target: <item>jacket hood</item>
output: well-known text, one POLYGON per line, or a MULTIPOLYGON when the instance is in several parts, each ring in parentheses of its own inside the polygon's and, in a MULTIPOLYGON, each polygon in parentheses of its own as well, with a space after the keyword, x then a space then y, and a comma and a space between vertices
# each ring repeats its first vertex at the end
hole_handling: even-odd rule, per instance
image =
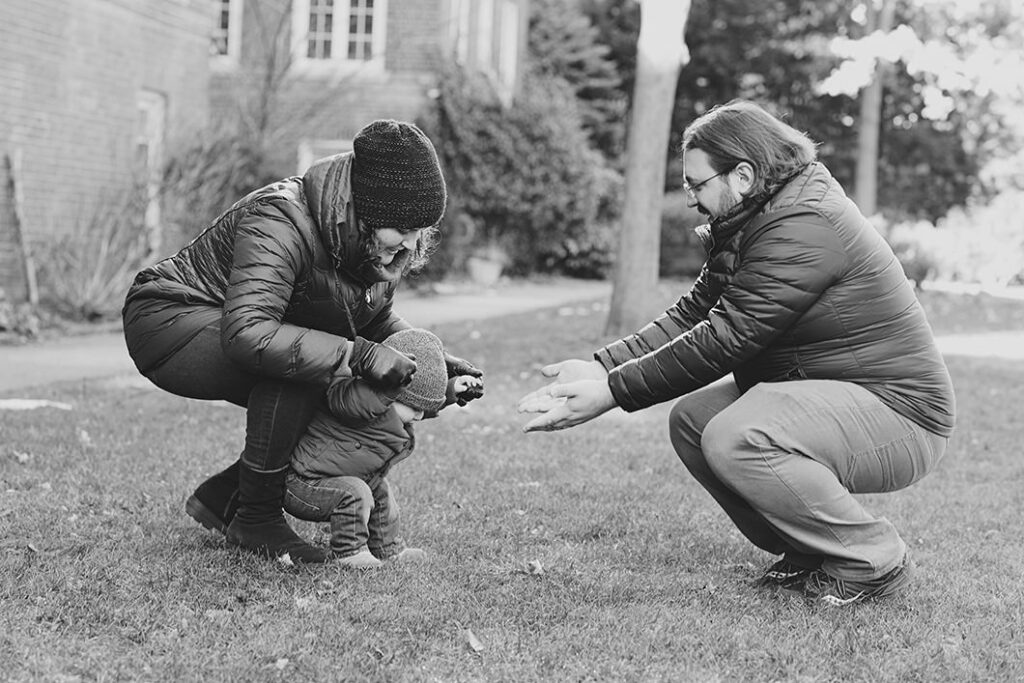
POLYGON ((306 201, 318 232, 333 258, 338 269, 353 277, 358 277, 363 258, 360 247, 360 237, 352 199, 351 183, 352 153, 348 152, 327 157, 316 161, 303 175, 303 189, 306 201))

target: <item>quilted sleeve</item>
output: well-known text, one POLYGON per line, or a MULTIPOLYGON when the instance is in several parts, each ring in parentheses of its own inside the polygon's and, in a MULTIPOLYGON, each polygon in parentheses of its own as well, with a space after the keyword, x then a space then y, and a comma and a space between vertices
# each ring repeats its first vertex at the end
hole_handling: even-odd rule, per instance
POLYGON ((324 332, 282 322, 296 281, 308 264, 310 257, 295 222, 303 219, 298 208, 285 202, 267 202, 256 206, 249 215, 240 220, 235 236, 232 265, 225 297, 221 329, 222 346, 229 357, 247 370, 264 376, 305 382, 326 386, 331 379, 332 371, 345 362, 350 346, 344 338, 324 332))
POLYGON ((618 405, 629 411, 634 411, 681 396, 715 381, 757 354, 797 321, 801 316, 846 270, 848 258, 835 230, 816 214, 804 213, 766 224, 741 248, 742 256, 736 271, 705 319, 646 354, 623 363, 609 373, 609 385, 618 405))
POLYGON ((661 347, 692 328, 705 318, 715 302, 715 298, 711 290, 707 264, 705 264, 693 285, 674 305, 653 321, 637 332, 612 343, 594 353, 594 357, 609 371, 625 362, 645 355, 661 347))

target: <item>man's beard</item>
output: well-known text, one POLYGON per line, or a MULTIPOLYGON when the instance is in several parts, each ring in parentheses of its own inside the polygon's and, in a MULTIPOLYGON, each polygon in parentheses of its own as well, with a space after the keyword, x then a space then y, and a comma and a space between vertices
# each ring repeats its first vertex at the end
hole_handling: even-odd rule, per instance
POLYGON ((698 202, 696 208, 698 212, 712 220, 716 220, 727 215, 737 207, 742 202, 743 198, 740 194, 732 191, 731 188, 726 188, 725 192, 721 194, 717 205, 713 210, 707 207, 702 203, 698 202))

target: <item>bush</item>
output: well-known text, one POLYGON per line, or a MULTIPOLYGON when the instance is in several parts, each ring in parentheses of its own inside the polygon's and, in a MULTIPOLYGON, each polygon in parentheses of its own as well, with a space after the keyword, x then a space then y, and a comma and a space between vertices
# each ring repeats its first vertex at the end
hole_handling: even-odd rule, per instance
POLYGON ((40 302, 63 317, 71 320, 91 322, 118 319, 129 284, 148 257, 147 231, 144 227, 146 196, 144 187, 123 193, 124 200, 102 199, 73 226, 70 232, 34 246, 39 255, 40 302))
POLYGON ((918 284, 928 277, 997 287, 1024 284, 1024 225, 1021 218, 1024 214, 1024 190, 1006 190, 986 204, 954 209, 934 225, 926 221, 900 223, 889 227, 883 226, 882 232, 900 259, 908 276, 918 284))
POLYGON ((441 79, 437 110, 433 119, 422 123, 437 145, 449 185, 451 201, 444 228, 446 234, 459 235, 459 222, 473 226, 468 239, 446 240, 441 249, 458 249, 460 253, 450 255, 451 263, 460 264, 476 249, 496 248, 508 255, 508 271, 520 275, 543 270, 600 271, 608 256, 597 220, 603 202, 614 204, 618 176, 605 168, 601 156, 589 148, 571 89, 556 78, 527 76, 521 96, 508 107, 500 101, 485 78, 452 67, 441 79))
POLYGON ((199 134, 197 142, 174 155, 166 165, 161 185, 161 199, 163 207, 164 234, 170 251, 174 251, 195 237, 236 201, 250 192, 278 179, 278 175, 271 170, 264 153, 259 147, 234 133, 211 131, 199 134))

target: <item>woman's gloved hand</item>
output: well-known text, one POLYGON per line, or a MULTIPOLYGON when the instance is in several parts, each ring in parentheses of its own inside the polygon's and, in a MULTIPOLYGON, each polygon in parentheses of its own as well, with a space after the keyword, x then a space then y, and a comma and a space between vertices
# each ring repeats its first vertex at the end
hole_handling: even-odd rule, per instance
POLYGON ((444 355, 448 379, 466 375, 479 378, 483 376, 483 372, 466 360, 453 356, 445 350, 444 355))
POLYGON ((411 381, 416 369, 415 360, 387 346, 370 341, 357 336, 353 341, 348 364, 353 374, 383 389, 395 389, 406 385, 411 381))

